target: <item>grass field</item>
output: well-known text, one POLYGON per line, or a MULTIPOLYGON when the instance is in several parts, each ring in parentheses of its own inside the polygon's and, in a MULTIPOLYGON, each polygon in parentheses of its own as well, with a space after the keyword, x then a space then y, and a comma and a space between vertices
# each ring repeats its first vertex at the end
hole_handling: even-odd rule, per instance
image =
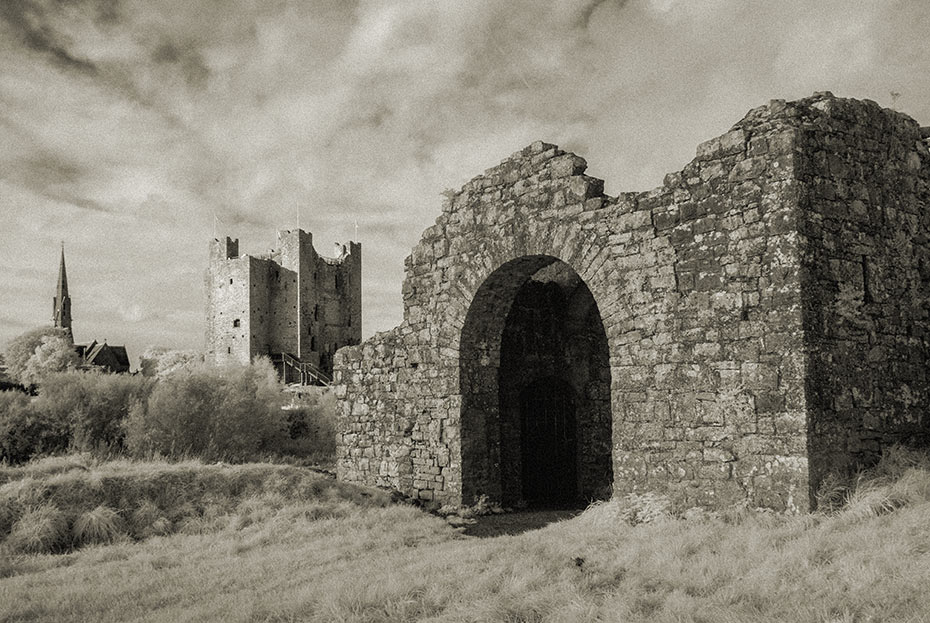
POLYGON ((63 513, 73 534, 78 516, 101 507, 113 509, 122 525, 107 542, 58 544, 57 554, 14 554, 6 544, 16 527, 7 528, 0 582, 0 621, 413 621, 860 621, 930 621, 930 474, 925 457, 899 453, 862 481, 848 503, 831 514, 792 517, 735 509, 717 517, 698 513, 688 519, 664 518, 626 500, 600 504, 577 517, 518 535, 482 539, 464 536, 442 519, 405 505, 391 504, 386 495, 336 483, 321 474, 287 466, 121 463, 67 467, 68 458, 19 470, 0 470, 0 503, 53 505, 63 513), (148 502, 148 517, 164 518, 163 535, 133 532, 133 513, 148 502), (73 494, 96 492, 87 502, 73 494))

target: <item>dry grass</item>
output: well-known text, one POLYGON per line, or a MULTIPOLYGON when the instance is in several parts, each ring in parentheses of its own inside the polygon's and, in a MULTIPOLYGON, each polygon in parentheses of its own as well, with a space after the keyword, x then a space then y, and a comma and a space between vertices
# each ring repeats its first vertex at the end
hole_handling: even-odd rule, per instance
POLYGON ((4 542, 5 549, 14 554, 57 552, 66 546, 68 535, 68 523, 64 514, 54 506, 46 504, 41 506, 26 509, 16 520, 12 525, 11 530, 4 542))
POLYGON ((125 533, 123 520, 116 511, 104 505, 98 505, 97 507, 78 516, 73 525, 73 542, 77 545, 86 545, 110 543, 116 540, 125 533))
MULTIPOLYGON (((352 491, 330 488, 300 497, 284 475, 264 479, 267 486, 238 497, 232 509, 219 522, 203 513, 200 522, 216 522, 212 529, 82 549, 66 555, 17 556, 0 578, 0 620, 293 621, 643 621, 674 622, 805 621, 818 622, 925 621, 930 610, 930 531, 930 471, 923 465, 906 462, 897 466, 886 465, 860 480, 847 505, 833 513, 788 517, 744 509, 723 514, 691 513, 689 519, 669 517, 660 499, 622 500, 596 506, 577 518, 516 536, 481 539, 464 537, 440 519, 408 507, 367 504, 352 491)), ((138 511, 144 526, 171 514, 172 509, 158 504, 138 511)))
POLYGON ((17 468, 3 468, 0 475, 6 482, 0 486, 0 552, 56 552, 92 544, 108 543, 123 538, 140 539, 177 532, 200 533, 224 528, 230 516, 236 516, 242 501, 260 497, 263 509, 277 509, 287 502, 335 499, 353 501, 361 506, 387 504, 390 498, 385 494, 343 484, 310 470, 291 466, 263 464, 226 465, 222 464, 206 465, 196 461, 177 463, 127 461, 100 462, 87 455, 46 459, 17 468), (51 537, 63 521, 63 535, 51 537), (52 511, 61 521, 50 522, 52 511))

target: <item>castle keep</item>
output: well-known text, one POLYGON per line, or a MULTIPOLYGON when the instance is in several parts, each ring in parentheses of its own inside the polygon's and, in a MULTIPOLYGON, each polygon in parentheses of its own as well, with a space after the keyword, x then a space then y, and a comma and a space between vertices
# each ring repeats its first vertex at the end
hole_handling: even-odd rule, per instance
POLYGON ((820 483, 830 474, 843 476, 873 461, 889 443, 927 444, 930 344, 930 160, 924 132, 912 118, 869 102, 819 95, 795 102, 775 101, 753 110, 724 135, 699 145, 695 159, 653 191, 606 196, 602 181, 585 175, 586 161, 551 144, 535 143, 472 180, 450 198, 405 262, 404 319, 398 327, 336 354, 335 380, 339 398, 337 472, 342 480, 395 488, 422 499, 467 505, 482 495, 506 505, 579 501, 605 495, 652 491, 667 494, 679 505, 714 507, 740 503, 798 512, 811 509, 820 483))
POLYGON ((217 364, 250 362, 255 356, 268 355, 278 368, 286 382, 327 382, 331 379, 333 354, 342 346, 359 344, 361 336, 361 244, 351 241, 348 246, 337 244, 335 258, 322 257, 314 250, 311 233, 297 229, 278 231, 276 248, 263 256, 239 255, 237 239, 213 240, 210 245, 210 262, 206 274, 206 346, 207 360, 217 364))

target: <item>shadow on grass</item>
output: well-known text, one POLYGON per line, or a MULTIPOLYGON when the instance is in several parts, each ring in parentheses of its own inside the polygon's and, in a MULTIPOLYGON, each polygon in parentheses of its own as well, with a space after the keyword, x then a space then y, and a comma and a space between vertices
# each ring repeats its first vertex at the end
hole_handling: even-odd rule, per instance
POLYGON ((544 527, 548 524, 569 519, 581 513, 584 509, 569 509, 567 510, 530 510, 480 516, 476 517, 476 523, 467 525, 464 530, 465 535, 482 538, 491 538, 506 535, 514 535, 544 527))

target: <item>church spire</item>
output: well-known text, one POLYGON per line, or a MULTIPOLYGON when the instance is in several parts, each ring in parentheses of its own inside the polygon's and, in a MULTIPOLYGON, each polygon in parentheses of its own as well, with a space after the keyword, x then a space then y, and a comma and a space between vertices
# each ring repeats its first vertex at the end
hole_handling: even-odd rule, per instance
POLYGON ((71 301, 68 292, 68 288, 64 252, 64 244, 62 241, 60 265, 56 295, 53 300, 53 318, 54 326, 63 328, 67 330, 70 337, 73 339, 72 330, 71 307, 71 301))

